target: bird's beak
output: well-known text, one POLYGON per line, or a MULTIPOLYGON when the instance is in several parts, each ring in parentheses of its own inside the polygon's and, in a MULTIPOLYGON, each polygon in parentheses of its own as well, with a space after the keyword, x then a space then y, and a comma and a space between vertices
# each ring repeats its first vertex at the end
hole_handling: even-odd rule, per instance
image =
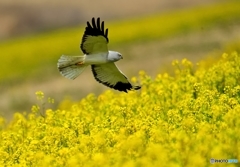
POLYGON ((121 59, 123 59, 123 56, 121 56, 121 59))

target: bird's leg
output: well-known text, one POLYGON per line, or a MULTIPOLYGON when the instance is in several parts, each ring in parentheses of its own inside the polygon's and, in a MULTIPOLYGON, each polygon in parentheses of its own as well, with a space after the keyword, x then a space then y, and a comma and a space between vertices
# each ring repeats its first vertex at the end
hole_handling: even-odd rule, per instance
POLYGON ((82 61, 75 64, 76 65, 83 65, 85 63, 82 61))

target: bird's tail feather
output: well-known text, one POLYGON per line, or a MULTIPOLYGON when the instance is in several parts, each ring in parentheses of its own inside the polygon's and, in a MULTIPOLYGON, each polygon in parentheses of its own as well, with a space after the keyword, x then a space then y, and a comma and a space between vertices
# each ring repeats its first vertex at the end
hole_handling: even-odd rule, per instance
POLYGON ((59 71, 61 74, 63 76, 69 79, 74 79, 80 75, 84 70, 84 69, 88 66, 84 64, 84 56, 70 56, 62 55, 58 61, 58 64, 57 64, 59 71))

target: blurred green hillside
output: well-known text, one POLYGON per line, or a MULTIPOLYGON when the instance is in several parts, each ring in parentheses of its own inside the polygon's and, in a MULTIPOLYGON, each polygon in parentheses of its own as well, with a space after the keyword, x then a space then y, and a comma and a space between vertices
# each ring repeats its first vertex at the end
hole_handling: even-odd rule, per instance
MULTIPOLYGON (((198 31, 204 28, 207 28, 215 26, 228 26, 226 25, 240 20, 240 7, 239 9, 240 1, 231 1, 229 2, 221 3, 216 5, 197 7, 187 10, 176 11, 172 13, 167 13, 159 15, 157 14, 139 18, 135 18, 128 20, 122 20, 115 22, 106 23, 106 25, 109 29, 110 46, 135 42, 138 41, 146 42, 152 40, 167 38, 177 35, 194 31, 198 31)), ((71 28, 58 30, 20 38, 1 43, 0 46, 3 56, 0 74, 0 83, 7 79, 14 79, 20 77, 20 78, 29 76, 33 77, 32 73, 40 69, 45 75, 45 73, 41 68, 51 67, 62 54, 82 54, 79 50, 79 45, 85 25, 80 25, 82 26, 71 28)))
MULTIPOLYGON (((124 54, 124 59, 119 64, 121 69, 126 75, 130 77, 137 74, 139 70, 145 70, 151 75, 155 74, 161 69, 165 69, 166 64, 177 58, 190 57, 195 62, 207 55, 210 52, 227 48, 231 50, 239 48, 239 31, 235 31, 240 27, 240 1, 232 0, 210 5, 197 7, 158 14, 151 15, 124 20, 118 20, 105 23, 105 27, 109 28, 109 36, 110 40, 109 47, 112 50, 117 50, 124 54)), ((81 78, 75 81, 67 81, 67 79, 61 77, 57 70, 56 65, 58 59, 62 54, 77 55, 82 54, 79 48, 80 42, 84 29, 85 25, 81 25, 76 27, 61 29, 17 38, 6 41, 0 43, 1 56, 0 77, 0 87, 1 95, 0 112, 5 113, 11 110, 25 110, 26 106, 30 107, 29 95, 38 89, 45 90, 51 96, 55 96, 56 101, 61 101, 66 95, 70 95, 74 99, 78 99, 91 92, 98 93, 106 88, 94 81, 89 71, 82 75, 81 78), (80 85, 86 85, 90 85, 88 90, 84 88, 80 85), (93 90, 92 84, 95 88, 93 90)))

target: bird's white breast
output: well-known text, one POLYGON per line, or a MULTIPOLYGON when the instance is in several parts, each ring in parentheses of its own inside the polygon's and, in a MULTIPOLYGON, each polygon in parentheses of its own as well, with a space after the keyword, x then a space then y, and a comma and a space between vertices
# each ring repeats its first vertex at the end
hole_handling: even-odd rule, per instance
POLYGON ((108 57, 108 53, 99 53, 97 54, 85 55, 85 62, 83 63, 88 64, 103 64, 108 62, 107 57, 108 57))

